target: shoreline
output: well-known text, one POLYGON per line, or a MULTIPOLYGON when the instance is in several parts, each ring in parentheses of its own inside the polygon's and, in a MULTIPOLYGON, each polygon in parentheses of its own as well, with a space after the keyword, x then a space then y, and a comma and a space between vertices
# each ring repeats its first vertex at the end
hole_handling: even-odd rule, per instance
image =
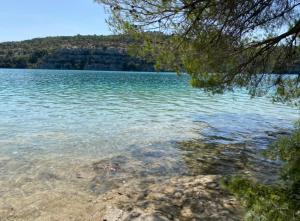
MULTIPOLYGON (((0 216, 5 220, 105 220, 111 221, 140 220, 180 220, 184 221, 193 220, 240 220, 243 215, 243 209, 237 199, 221 188, 219 182, 222 177, 232 173, 233 169, 247 174, 247 171, 258 172, 257 179, 268 178, 267 174, 273 173, 272 165, 258 161, 260 168, 251 166, 241 169, 238 162, 233 161, 222 164, 223 158, 214 152, 208 152, 212 146, 197 142, 177 145, 188 145, 181 151, 191 153, 181 160, 168 158, 168 153, 155 149, 146 149, 134 151, 128 156, 121 155, 99 160, 69 159, 69 162, 59 158, 54 157, 48 162, 44 159, 39 159, 31 162, 25 159, 23 166, 23 176, 15 176, 15 180, 8 180, 0 186, 6 186, 8 190, 3 189, 0 205, 0 216), (214 171, 208 168, 202 167, 204 165, 214 165, 214 171), (217 160, 209 155, 217 157, 220 162, 210 160, 217 160), (220 175, 220 170, 226 173, 220 175), (3 196, 4 191, 9 195, 3 196), (204 154, 207 158, 200 158, 204 154), (9 189, 14 191, 8 194, 9 189), (205 160, 202 164, 200 159, 205 160), (229 165, 234 166, 231 170, 229 165)), ((0 159, 1 164, 11 165, 9 159, 0 159)), ((219 152, 221 148, 228 148, 229 144, 215 147, 219 152)), ((15 162, 11 162, 15 168, 20 166, 15 162)), ((236 152, 241 151, 237 147, 236 152)), ((237 156, 232 160, 238 160, 237 156)))

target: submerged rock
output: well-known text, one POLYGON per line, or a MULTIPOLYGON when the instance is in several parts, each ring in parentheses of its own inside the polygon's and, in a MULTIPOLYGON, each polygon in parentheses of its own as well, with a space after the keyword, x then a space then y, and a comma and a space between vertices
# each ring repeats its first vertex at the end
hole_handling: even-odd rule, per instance
POLYGON ((108 208, 107 208, 105 212, 102 216, 100 220, 107 221, 117 221, 124 220, 127 218, 129 214, 126 212, 122 210, 115 207, 110 207, 108 208))
POLYGON ((151 220, 179 220, 183 221, 198 220, 240 220, 242 216, 242 210, 237 200, 220 189, 218 183, 220 176, 206 175, 194 176, 196 177, 187 176, 170 178, 160 183, 149 184, 146 188, 148 193, 145 195, 145 189, 141 189, 138 183, 131 183, 121 187, 118 190, 107 193, 104 196, 110 200, 105 201, 105 205, 109 205, 104 213, 103 217, 109 217, 113 220, 127 221, 128 220, 138 221, 151 220), (119 195, 118 191, 125 194, 119 195), (112 205, 114 206, 112 210, 112 205))

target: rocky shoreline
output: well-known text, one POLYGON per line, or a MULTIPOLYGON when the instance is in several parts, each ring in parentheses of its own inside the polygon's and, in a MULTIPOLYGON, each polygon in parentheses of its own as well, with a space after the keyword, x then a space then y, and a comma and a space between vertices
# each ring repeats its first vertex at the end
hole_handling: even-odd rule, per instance
POLYGON ((103 205, 103 209, 97 215, 101 220, 114 221, 140 220, 155 221, 174 220, 178 221, 199 220, 241 220, 243 211, 236 199, 220 188, 219 183, 221 176, 211 175, 201 175, 193 177, 189 176, 171 178, 160 183, 155 183, 151 185, 146 189, 139 190, 133 184, 125 185, 121 188, 109 192, 98 198, 96 202, 101 201, 103 205))
POLYGON ((260 180, 271 182, 269 174, 275 179, 278 165, 268 161, 264 161, 252 151, 239 144, 232 145, 209 144, 200 141, 177 143, 178 149, 169 149, 159 149, 156 145, 143 148, 131 148, 126 153, 102 159, 66 159, 55 155, 51 157, 42 155, 36 158, 13 159, 8 157, 0 160, 3 175, 8 171, 15 171, 15 175, 7 174, 0 182, 0 186, 6 187, 0 191, 0 221, 14 220, 57 221, 63 220, 78 221, 86 220, 95 221, 143 221, 141 220, 156 221, 172 220, 176 221, 205 220, 242 220, 243 214, 243 208, 237 200, 225 190, 220 187, 220 180, 228 175, 241 174, 260 180))
MULTIPOLYGON (((46 172, 47 164, 37 172, 33 163, 32 171, 36 171, 35 177, 25 174, 17 180, 4 181, 1 185, 14 189, 14 193, 7 193, 5 189, 1 191, 0 210, 0 220, 31 220, 44 221, 65 220, 80 221, 84 220, 97 221, 151 220, 155 221, 174 220, 240 220, 242 211, 236 199, 231 196, 218 185, 222 175, 186 175, 158 176, 157 174, 166 169, 160 164, 151 163, 152 175, 150 172, 142 177, 136 178, 137 174, 142 175, 146 173, 144 165, 139 161, 133 162, 123 156, 99 161, 92 164, 79 166, 76 170, 65 170, 66 166, 62 164, 51 172, 46 172), (70 181, 69 175, 73 176, 70 181)), ((6 159, 6 165, 10 165, 10 160, 6 159)), ((47 163, 53 165, 52 161, 47 163)), ((35 163, 40 165, 40 161, 35 163)))

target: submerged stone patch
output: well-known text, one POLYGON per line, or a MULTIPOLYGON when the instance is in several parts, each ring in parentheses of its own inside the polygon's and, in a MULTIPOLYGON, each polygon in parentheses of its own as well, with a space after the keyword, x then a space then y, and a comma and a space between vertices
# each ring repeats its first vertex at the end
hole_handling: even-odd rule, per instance
POLYGON ((205 175, 192 177, 187 176, 181 177, 176 177, 166 180, 161 183, 150 184, 146 189, 139 188, 137 184, 126 185, 116 191, 126 193, 126 195, 120 195, 113 191, 103 195, 106 200, 105 204, 110 205, 104 210, 101 218, 110 217, 114 214, 112 221, 123 220, 180 220, 184 221, 193 220, 240 220, 243 212, 235 198, 219 188, 219 183, 220 176, 205 175), (118 213, 123 215, 117 217, 118 213), (111 205, 116 205, 112 209, 111 205))
POLYGON ((0 169, 4 171, 11 167, 15 168, 16 179, 6 179, 0 180, 0 184, 5 188, 0 191, 1 196, 0 203, 0 220, 88 220, 95 221, 160 220, 188 221, 193 220, 240 220, 243 212, 238 202, 218 185, 222 174, 248 173, 257 175, 257 178, 266 177, 270 172, 275 171, 277 167, 270 162, 265 162, 255 155, 255 152, 248 150, 239 144, 229 145, 206 144, 198 140, 187 142, 176 143, 176 148, 174 153, 152 146, 141 149, 133 149, 124 154, 102 159, 67 159, 54 157, 50 159, 26 159, 22 162, 8 161, 4 159, 0 169), (7 191, 13 187, 15 191, 7 191))

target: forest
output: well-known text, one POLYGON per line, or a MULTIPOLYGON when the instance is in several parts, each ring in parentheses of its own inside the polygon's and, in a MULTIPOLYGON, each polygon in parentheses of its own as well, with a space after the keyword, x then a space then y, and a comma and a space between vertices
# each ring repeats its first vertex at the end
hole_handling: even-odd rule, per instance
POLYGON ((77 35, 70 37, 65 36, 61 37, 53 37, 39 38, 17 42, 8 42, 0 43, 0 68, 20 68, 43 69, 64 69, 87 70, 127 71, 154 71, 153 64, 151 62, 129 55, 128 50, 128 46, 133 40, 126 36, 119 35, 103 36, 90 35, 86 36, 77 35))

